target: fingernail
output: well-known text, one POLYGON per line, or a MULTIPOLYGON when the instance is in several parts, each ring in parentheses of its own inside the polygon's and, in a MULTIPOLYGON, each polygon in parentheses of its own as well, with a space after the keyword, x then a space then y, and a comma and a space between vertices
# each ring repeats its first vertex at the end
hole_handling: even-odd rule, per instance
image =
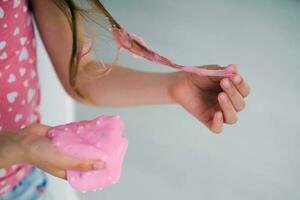
POLYGON ((228 100, 227 99, 227 98, 223 92, 220 96, 220 99, 224 101, 228 100))
POLYGON ((235 84, 239 84, 241 81, 241 77, 239 75, 235 75, 237 76, 234 76, 233 80, 235 84))
POLYGON ((105 167, 105 163, 100 161, 99 162, 95 162, 93 165, 94 169, 103 169, 105 167))

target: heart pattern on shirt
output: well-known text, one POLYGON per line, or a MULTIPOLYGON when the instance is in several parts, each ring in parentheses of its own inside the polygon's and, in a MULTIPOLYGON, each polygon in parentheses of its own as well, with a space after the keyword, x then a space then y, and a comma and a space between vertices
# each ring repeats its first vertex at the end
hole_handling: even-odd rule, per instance
POLYGON ((4 52, 0 55, 0 61, 3 60, 7 59, 7 54, 8 53, 4 52))
POLYGON ((5 14, 3 9, 2 8, 1 6, 0 8, 0 19, 4 17, 4 13, 5 14))
POLYGON ((29 83, 28 84, 28 80, 25 80, 23 83, 24 87, 28 87, 29 83))
POLYGON ((13 8, 16 8, 20 5, 21 1, 19 0, 14 0, 13 8))
POLYGON ((35 90, 31 88, 29 88, 27 95, 27 102, 30 103, 35 95, 35 90))
POLYGON ((18 35, 20 32, 20 28, 18 27, 17 26, 13 33, 14 36, 18 35))
POLYGON ((18 95, 18 93, 14 91, 15 92, 11 92, 7 94, 7 99, 9 103, 14 103, 16 98, 18 95))
POLYGON ((20 62, 24 60, 27 60, 28 58, 28 52, 26 48, 27 47, 23 47, 19 56, 19 60, 20 62))
POLYGON ((21 37, 20 39, 20 43, 23 45, 25 45, 25 44, 27 40, 27 38, 25 37, 21 37))
POLYGON ((14 74, 10 74, 8 79, 8 83, 11 83, 16 81, 16 78, 14 74))
POLYGON ((31 78, 34 78, 36 75, 36 73, 33 69, 31 72, 31 78))
POLYGON ((2 51, 6 46, 6 41, 0 41, 0 51, 2 51))
POLYGON ((21 114, 16 114, 15 116, 15 120, 14 120, 16 123, 20 121, 22 119, 23 115, 21 114))
POLYGON ((22 76, 25 74, 26 70, 26 68, 22 67, 19 69, 19 73, 21 77, 22 76))

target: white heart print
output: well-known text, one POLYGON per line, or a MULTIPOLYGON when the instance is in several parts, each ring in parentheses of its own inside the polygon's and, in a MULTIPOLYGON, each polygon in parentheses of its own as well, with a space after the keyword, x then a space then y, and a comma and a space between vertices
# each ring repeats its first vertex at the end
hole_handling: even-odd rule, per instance
POLYGON ((36 73, 33 69, 31 72, 31 78, 34 78, 36 75, 36 73))
POLYGON ((23 117, 22 114, 16 114, 15 116, 15 120, 14 120, 16 123, 20 121, 22 118, 23 117))
POLYGON ((29 83, 28 84, 28 80, 25 80, 23 83, 24 87, 28 87, 29 83))
POLYGON ((25 45, 25 44, 27 40, 27 38, 25 37, 21 37, 20 39, 20 43, 23 45, 25 45))
POLYGON ((27 102, 30 103, 35 95, 35 90, 31 88, 29 88, 27 95, 27 102))
POLYGON ((22 67, 19 69, 19 73, 21 77, 22 76, 25 74, 26 70, 26 68, 22 67))
POLYGON ((23 12, 26 12, 28 8, 25 6, 23 8, 23 12))
POLYGON ((13 8, 16 8, 20 5, 21 1, 19 0, 14 0, 13 8))
POLYGON ((7 59, 7 54, 8 53, 4 52, 0 55, 0 61, 3 60, 7 59))
POLYGON ((28 58, 28 52, 26 48, 27 47, 23 47, 19 56, 19 61, 27 60, 28 58))
POLYGON ((6 46, 6 41, 0 41, 0 51, 2 51, 6 46))
POLYGON ((8 79, 8 83, 11 83, 16 81, 16 78, 14 74, 10 74, 8 79))
POLYGON ((18 27, 17 26, 13 33, 14 36, 18 35, 20 32, 20 28, 18 27))
POLYGON ((3 9, 2 8, 1 6, 0 8, 0 19, 4 17, 4 13, 5 14, 3 9))
POLYGON ((7 99, 9 103, 14 103, 16 98, 18 95, 18 93, 14 91, 15 92, 11 92, 7 94, 7 99))

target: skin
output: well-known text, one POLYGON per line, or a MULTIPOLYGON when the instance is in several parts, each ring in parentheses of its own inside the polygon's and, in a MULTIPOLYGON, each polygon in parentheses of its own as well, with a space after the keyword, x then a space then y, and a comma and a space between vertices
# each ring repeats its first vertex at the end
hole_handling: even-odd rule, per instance
MULTIPOLYGON (((250 87, 234 65, 228 67, 234 67, 236 72, 234 76, 230 78, 205 77, 185 72, 160 73, 150 72, 145 72, 117 65, 113 67, 109 74, 105 76, 94 78, 88 78, 82 73, 78 76, 77 83, 81 91, 84 91, 84 95, 89 96, 94 105, 100 107, 111 107, 138 106, 158 104, 179 104, 196 118, 214 133, 218 133, 222 132, 224 124, 235 124, 238 119, 237 114, 245 108, 245 97, 249 95, 250 91, 250 87)), ((1 132, 0 137, 0 154, 1 156, 0 167, 4 167, 17 163, 28 163, 36 166, 55 176, 62 178, 66 178, 65 169, 75 168, 84 171, 94 169, 100 169, 106 166, 102 161, 88 160, 79 160, 63 154, 51 146, 46 134, 50 127, 39 124, 34 124, 12 133, 5 132, 1 132), (10 157, 4 152, 11 152, 10 157)), ((40 33, 45 46, 60 80, 67 93, 76 100, 83 103, 87 103, 73 91, 68 81, 68 64, 71 53, 72 41, 71 32, 66 18, 51 0, 32 0, 34 11, 34 16, 40 33)), ((88 68, 101 68, 102 64, 95 59, 91 52, 81 59, 79 65, 81 69, 88 68)), ((79 38, 84 40, 84 31, 82 26, 79 31, 79 38)), ((210 65, 211 68, 218 68, 221 66, 215 65, 210 65)))
POLYGON ((40 168, 57 177, 61 178, 66 179, 65 169, 74 169, 83 171, 87 171, 95 169, 101 169, 106 166, 102 161, 86 160, 80 160, 66 155, 58 151, 50 142, 46 135, 50 127, 44 125, 38 124, 32 124, 23 129, 16 132, 1 132, 0 139, 0 145, 1 143, 0 152, 1 158, 0 163, 0 167, 7 167, 14 164, 21 163, 25 163, 33 165, 40 168), (9 154, 6 152, 10 152, 9 154))

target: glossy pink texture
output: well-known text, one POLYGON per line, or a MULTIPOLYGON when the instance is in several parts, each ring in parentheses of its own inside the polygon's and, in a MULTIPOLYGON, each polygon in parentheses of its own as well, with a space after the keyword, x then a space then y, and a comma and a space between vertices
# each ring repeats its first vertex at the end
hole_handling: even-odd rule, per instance
POLYGON ((105 168, 100 170, 96 170, 84 172, 73 170, 67 170, 67 179, 72 187, 80 191, 94 191, 108 186, 117 182, 120 178, 122 169, 122 165, 128 144, 127 140, 123 135, 124 128, 125 126, 119 115, 115 116, 103 115, 93 120, 76 122, 55 127, 48 132, 48 136, 51 140, 52 144, 65 153, 78 158, 89 159, 95 159, 105 161, 105 168))
POLYGON ((185 66, 179 65, 153 51, 146 46, 146 44, 142 38, 132 33, 127 32, 125 29, 118 25, 119 26, 114 26, 110 29, 113 35, 118 46, 119 51, 122 48, 127 50, 136 56, 141 57, 153 62, 172 67, 178 70, 185 71, 197 74, 203 76, 213 76, 230 77, 235 71, 233 68, 229 67, 222 69, 212 69, 202 68, 199 66, 185 66))

